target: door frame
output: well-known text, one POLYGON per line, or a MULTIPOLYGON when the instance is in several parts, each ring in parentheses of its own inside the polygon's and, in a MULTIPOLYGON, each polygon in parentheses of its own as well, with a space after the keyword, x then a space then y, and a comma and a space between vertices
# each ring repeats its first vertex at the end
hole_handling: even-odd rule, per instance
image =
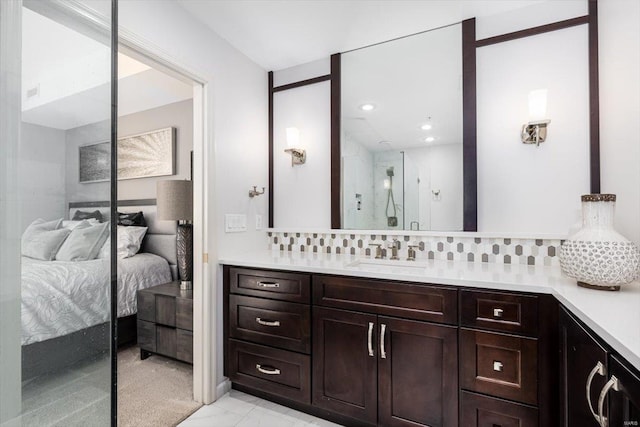
MULTIPOLYGON (((158 46, 139 36, 129 29, 118 27, 118 51, 146 63, 151 62, 157 69, 193 86, 193 190, 194 194, 193 225, 193 251, 194 255, 193 288, 193 330, 194 341, 193 370, 193 396, 196 401, 206 404, 216 401, 216 372, 217 356, 214 348, 215 342, 216 321, 214 308, 217 303, 217 279, 209 263, 217 259, 216 248, 214 244, 218 233, 210 220, 210 214, 216 211, 216 196, 215 185, 209 180, 215 178, 215 174, 209 174, 209 165, 215 165, 215 150, 211 149, 212 133, 210 125, 213 121, 213 109, 210 103, 212 87, 209 74, 192 66, 167 53, 158 46)), ((71 26, 80 25, 82 32, 90 32, 103 36, 110 31, 110 21, 105 20, 104 16, 77 0, 53 1, 23 0, 24 6, 44 15, 71 26)))

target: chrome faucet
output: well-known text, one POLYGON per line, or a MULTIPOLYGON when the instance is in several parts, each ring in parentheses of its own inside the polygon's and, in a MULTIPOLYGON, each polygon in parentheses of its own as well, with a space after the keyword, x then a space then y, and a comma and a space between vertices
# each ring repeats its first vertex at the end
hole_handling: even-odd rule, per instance
POLYGON ((393 239, 393 243, 387 248, 391 249, 391 255, 390 260, 399 260, 398 253, 399 248, 400 250, 400 243, 397 239, 393 239))
POLYGON ((415 261, 416 257, 416 251, 415 249, 420 247, 417 245, 408 245, 408 254, 407 261, 415 261))
POLYGON ((375 259, 383 259, 382 250, 382 245, 380 244, 375 244, 371 243, 373 244, 369 244, 369 246, 374 246, 376 247, 375 252, 375 259))

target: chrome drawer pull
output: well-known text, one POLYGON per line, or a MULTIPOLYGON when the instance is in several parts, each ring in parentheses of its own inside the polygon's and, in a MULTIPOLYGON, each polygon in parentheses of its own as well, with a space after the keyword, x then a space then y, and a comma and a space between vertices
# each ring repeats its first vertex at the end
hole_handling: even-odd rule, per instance
POLYGON ((374 356, 372 340, 373 329, 374 325, 373 322, 369 322, 368 327, 367 339, 368 341, 368 355, 372 357, 374 356))
POLYGON ((380 347, 381 353, 381 357, 382 359, 386 359, 385 343, 385 339, 386 325, 382 323, 381 328, 380 347))
POLYGON ((260 287, 267 288, 279 288, 280 286, 280 284, 276 282, 266 282, 260 281, 256 284, 260 287))
POLYGON ((269 366, 268 369, 259 364, 256 364, 256 369, 260 372, 264 374, 271 375, 280 375, 281 373, 282 372, 278 369, 269 366))
POLYGON ((607 427, 608 421, 604 414, 604 403, 607 393, 612 389, 615 391, 620 391, 621 387, 618 379, 613 375, 612 375, 601 391, 598 401, 598 406, 599 422, 602 427, 607 427))
POLYGON ((498 361, 493 361, 493 370, 498 372, 502 372, 503 370, 503 366, 504 366, 502 362, 498 361))
POLYGON ((269 321, 263 320, 259 317, 255 317, 257 318, 255 319, 257 323, 264 326, 275 327, 279 327, 280 325, 280 321, 269 321))
POLYGON ((494 308, 493 311, 493 316, 498 318, 502 318, 503 316, 503 309, 499 308, 494 308))
POLYGON ((595 367, 591 371, 587 379, 586 388, 586 397, 588 404, 590 410, 592 415, 599 425, 603 426, 600 416, 595 413, 591 400, 590 395, 590 391, 592 382, 596 374, 598 374, 602 376, 606 376, 606 369, 602 362, 598 361, 595 367))

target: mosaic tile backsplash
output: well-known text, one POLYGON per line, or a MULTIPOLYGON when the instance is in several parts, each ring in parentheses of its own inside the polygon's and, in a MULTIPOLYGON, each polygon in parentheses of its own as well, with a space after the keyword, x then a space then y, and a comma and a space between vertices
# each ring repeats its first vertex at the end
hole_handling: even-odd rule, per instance
POLYGON ((562 239, 538 239, 434 236, 417 236, 382 234, 369 234, 342 232, 298 232, 268 231, 269 249, 279 251, 306 252, 318 252, 370 256, 375 253, 375 246, 370 245, 382 244, 384 258, 388 258, 391 252, 388 248, 396 238, 400 243, 398 254, 401 260, 406 260, 408 255, 408 245, 416 245, 416 260, 425 259, 493 263, 555 266, 560 264, 558 256, 562 239))

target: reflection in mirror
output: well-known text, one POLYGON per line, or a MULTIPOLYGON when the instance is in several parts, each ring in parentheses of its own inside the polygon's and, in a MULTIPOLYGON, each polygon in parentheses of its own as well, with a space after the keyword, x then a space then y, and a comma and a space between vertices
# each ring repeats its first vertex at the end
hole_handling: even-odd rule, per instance
POLYGON ((346 229, 395 230, 433 230, 454 231, 463 229, 462 84, 462 47, 461 24, 445 27, 341 54, 341 95, 342 227, 346 229))

